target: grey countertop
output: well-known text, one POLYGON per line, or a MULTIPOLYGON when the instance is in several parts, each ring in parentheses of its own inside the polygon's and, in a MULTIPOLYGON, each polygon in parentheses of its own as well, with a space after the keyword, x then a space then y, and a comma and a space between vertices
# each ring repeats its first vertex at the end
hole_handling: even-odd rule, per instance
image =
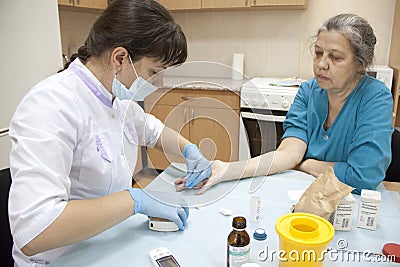
POLYGON ((221 90, 240 91, 241 87, 247 80, 243 79, 244 80, 235 80, 228 78, 203 77, 176 76, 164 76, 164 81, 163 88, 171 88, 192 89, 215 90, 221 90))

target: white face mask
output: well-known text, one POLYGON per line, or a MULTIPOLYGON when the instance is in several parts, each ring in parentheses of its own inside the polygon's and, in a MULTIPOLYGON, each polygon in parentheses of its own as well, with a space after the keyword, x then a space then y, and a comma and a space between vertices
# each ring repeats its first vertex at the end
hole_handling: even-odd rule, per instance
POLYGON ((112 86, 112 90, 113 94, 121 100, 125 100, 125 99, 129 100, 142 101, 149 95, 158 88, 146 81, 140 76, 139 77, 137 73, 130 57, 130 55, 128 55, 131 64, 136 75, 136 78, 128 90, 125 85, 123 85, 117 78, 117 72, 115 72, 115 76, 113 80, 112 86))

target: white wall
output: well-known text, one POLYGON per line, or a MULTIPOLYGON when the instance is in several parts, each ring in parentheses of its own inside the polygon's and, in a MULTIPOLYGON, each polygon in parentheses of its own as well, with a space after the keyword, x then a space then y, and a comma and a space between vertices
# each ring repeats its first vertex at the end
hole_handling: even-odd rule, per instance
MULTIPOLYGON (((175 19, 182 27, 188 40, 189 55, 187 61, 214 61, 231 66, 232 53, 244 53, 244 72, 248 77, 265 76, 274 76, 283 77, 300 76, 304 78, 312 78, 312 60, 309 48, 309 38, 315 34, 317 29, 322 22, 333 15, 346 12, 355 13, 367 19, 374 28, 378 41, 376 48, 376 64, 388 64, 388 59, 391 36, 391 31, 394 15, 395 0, 308 0, 308 8, 304 10, 265 10, 247 11, 179 12, 172 12, 175 19)), ((60 20, 64 53, 69 55, 69 50, 83 43, 93 22, 100 14, 96 13, 91 13, 68 11, 60 11, 60 20)))
POLYGON ((376 64, 388 64, 388 60, 391 37, 391 31, 394 15, 395 0, 308 0, 308 8, 304 10, 274 10, 240 11, 192 12, 177 12, 173 15, 182 27, 188 38, 189 54, 188 60, 211 60, 230 65, 232 53, 241 52, 245 54, 245 65, 244 70, 245 74, 251 77, 260 76, 276 76, 283 77, 300 76, 304 78, 312 78, 312 60, 309 48, 311 36, 315 35, 317 29, 323 21, 332 16, 341 13, 355 13, 367 19, 373 27, 378 40, 376 48, 376 64))
POLYGON ((95 10, 91 10, 91 12, 78 12, 62 9, 59 13, 62 47, 63 54, 67 55, 69 57, 74 53, 76 53, 78 48, 82 46, 88 35, 91 26, 94 22, 100 15, 100 11, 95 10))
MULTIPOLYGON (((0 57, 1 61, 0 66, 1 95, 0 100, 0 129, 8 128, 10 120, 15 109, 22 97, 31 87, 42 79, 56 72, 62 67, 61 46, 58 14, 57 1, 53 0, 42 0, 38 1, 26 0, 1 0, 0 3, 0 57)), ((0 137, 0 170, 9 166, 8 159, 10 144, 8 136, 0 137)))
POLYGON ((309 6, 302 16, 302 51, 306 51, 300 55, 300 63, 299 68, 301 76, 312 76, 312 70, 311 66, 312 62, 309 51, 309 46, 305 47, 308 42, 307 36, 312 36, 323 21, 330 17, 340 13, 353 13, 361 16, 368 20, 374 30, 377 39, 377 43, 375 49, 375 56, 376 64, 387 65, 389 61, 390 45, 391 41, 392 29, 396 0, 334 0, 309 0, 309 6))

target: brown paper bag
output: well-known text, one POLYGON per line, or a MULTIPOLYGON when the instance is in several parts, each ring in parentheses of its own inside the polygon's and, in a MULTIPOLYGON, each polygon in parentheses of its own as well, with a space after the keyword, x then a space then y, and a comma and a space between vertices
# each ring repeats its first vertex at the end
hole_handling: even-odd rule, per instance
POLYGON ((296 205, 292 206, 292 212, 300 212, 311 213, 322 217, 328 219, 331 214, 335 211, 340 201, 343 197, 348 195, 354 188, 343 183, 339 181, 335 175, 332 167, 329 167, 325 172, 319 175, 316 179, 305 191, 300 198, 296 205))

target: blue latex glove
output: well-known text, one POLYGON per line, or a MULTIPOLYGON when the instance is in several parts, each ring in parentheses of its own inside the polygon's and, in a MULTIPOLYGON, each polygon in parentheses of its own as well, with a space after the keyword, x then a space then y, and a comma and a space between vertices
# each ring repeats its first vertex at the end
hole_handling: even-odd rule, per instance
POLYGON ((150 217, 156 217, 163 218, 167 219, 176 223, 180 230, 184 230, 186 225, 189 214, 189 210, 186 203, 184 199, 175 194, 170 194, 165 192, 145 190, 140 189, 136 188, 128 188, 127 190, 130 192, 131 196, 135 202, 134 211, 135 214, 140 213, 146 215, 150 217))
POLYGON ((184 147, 183 154, 186 160, 187 169, 187 173, 184 179, 188 179, 185 184, 185 187, 192 188, 205 179, 207 179, 211 174, 211 163, 203 156, 198 148, 195 144, 188 144, 184 147))

